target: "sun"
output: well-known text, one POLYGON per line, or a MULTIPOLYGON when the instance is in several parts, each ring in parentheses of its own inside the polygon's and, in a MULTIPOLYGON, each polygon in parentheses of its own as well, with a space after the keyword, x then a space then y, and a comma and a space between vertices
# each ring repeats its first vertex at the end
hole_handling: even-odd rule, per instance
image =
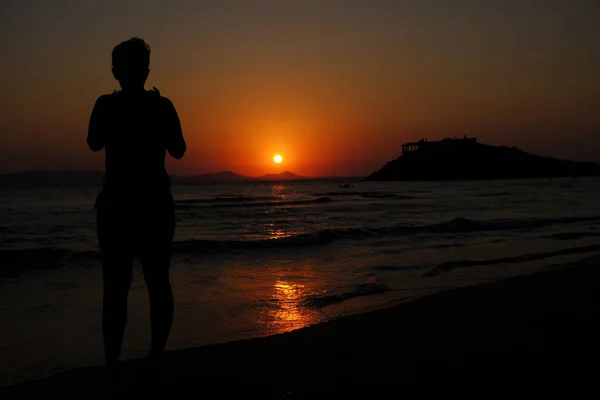
POLYGON ((281 155, 277 154, 278 155, 275 155, 273 159, 275 163, 279 164, 280 163, 283 161, 283 157, 281 155))

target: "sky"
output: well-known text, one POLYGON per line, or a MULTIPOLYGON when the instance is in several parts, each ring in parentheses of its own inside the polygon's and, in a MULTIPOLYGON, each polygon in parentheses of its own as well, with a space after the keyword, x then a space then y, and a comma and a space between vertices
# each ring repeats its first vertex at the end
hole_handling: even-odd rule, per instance
POLYGON ((198 174, 228 170, 254 176, 286 170, 306 176, 364 176, 400 155, 402 143, 425 138, 433 140, 451 136, 474 136, 486 144, 516 146, 536 154, 600 163, 600 2, 596 0, 213 0, 102 0, 0 0, 0 43, 3 53, 0 69, 0 173, 28 170, 102 170, 104 153, 92 153, 85 144, 90 113, 97 97, 119 88, 110 71, 111 48, 133 36, 144 38, 151 47, 151 70, 146 88, 156 87, 175 103, 189 150, 182 160, 167 159, 167 168, 173 174, 198 174), (272 163, 275 153, 284 156, 281 164, 272 163))

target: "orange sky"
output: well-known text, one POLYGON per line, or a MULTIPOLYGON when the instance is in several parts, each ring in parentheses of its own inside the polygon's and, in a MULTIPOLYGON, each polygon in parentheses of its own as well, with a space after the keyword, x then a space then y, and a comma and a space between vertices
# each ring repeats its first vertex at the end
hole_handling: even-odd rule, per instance
POLYGON ((177 106, 189 150, 183 161, 168 160, 169 171, 180 174, 206 173, 229 169, 249 176, 288 171, 311 176, 335 175, 346 176, 366 175, 400 154, 402 142, 428 137, 432 140, 449 135, 473 135, 486 143, 518 146, 535 153, 584 160, 600 161, 600 77, 600 47, 597 42, 600 8, 595 1, 552 2, 536 0, 380 1, 353 0, 176 2, 148 1, 105 1, 95 5, 73 0, 35 2, 4 1, 0 7, 0 21, 6 33, 0 38, 5 57, 1 67, 3 93, 0 105, 0 173, 40 169, 102 169, 103 154, 92 154, 85 146, 88 119, 96 97, 118 87, 110 72, 110 52, 116 44, 133 36, 143 37, 152 47, 151 72, 147 87, 155 86, 177 106), (278 152, 285 160, 276 166, 271 159, 278 152))

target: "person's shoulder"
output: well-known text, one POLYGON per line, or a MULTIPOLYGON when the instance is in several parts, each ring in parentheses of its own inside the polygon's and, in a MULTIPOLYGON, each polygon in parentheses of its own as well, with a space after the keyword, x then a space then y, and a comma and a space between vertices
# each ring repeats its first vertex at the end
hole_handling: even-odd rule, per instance
POLYGON ((160 111, 171 113, 175 108, 173 103, 168 97, 161 95, 160 91, 155 87, 152 89, 147 91, 148 95, 156 99, 156 103, 160 111))
POLYGON ((108 101, 115 98, 115 97, 119 92, 118 90, 114 90, 113 92, 107 94, 103 94, 98 97, 98 101, 108 101))
POLYGON ((160 90, 155 87, 151 88, 153 89, 147 91, 148 94, 158 100, 162 105, 172 105, 172 102, 168 97, 161 95, 160 90))
POLYGON ((96 104, 106 104, 111 102, 115 97, 118 92, 117 90, 116 90, 111 93, 103 94, 99 96, 98 95, 98 99, 96 99, 96 104))
POLYGON ((109 94, 104 94, 99 96, 96 101, 96 105, 99 106, 104 106, 110 104, 113 100, 118 92, 117 90, 116 90, 109 94))

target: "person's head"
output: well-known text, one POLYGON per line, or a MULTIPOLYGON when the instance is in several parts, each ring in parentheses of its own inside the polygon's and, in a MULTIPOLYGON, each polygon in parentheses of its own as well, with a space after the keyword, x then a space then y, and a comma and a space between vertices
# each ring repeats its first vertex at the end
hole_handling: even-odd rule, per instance
POLYGON ((123 89, 143 89, 144 85, 149 73, 150 55, 150 48, 143 39, 135 37, 121 43, 114 48, 112 52, 112 69, 113 75, 119 82, 123 89))

